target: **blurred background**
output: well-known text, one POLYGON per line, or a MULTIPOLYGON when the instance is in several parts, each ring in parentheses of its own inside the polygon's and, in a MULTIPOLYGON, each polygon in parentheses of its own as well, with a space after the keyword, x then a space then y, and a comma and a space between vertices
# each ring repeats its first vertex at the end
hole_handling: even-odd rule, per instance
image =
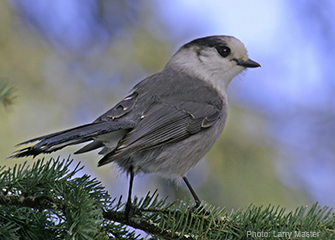
MULTIPOLYGON (((25 159, 5 159, 15 150, 14 145, 28 139, 90 122, 110 108, 125 96, 134 84, 146 77, 161 70, 174 52, 183 44, 196 38, 211 35, 232 35, 238 38, 246 45, 250 57, 261 64, 261 68, 248 70, 234 80, 228 88, 229 100, 229 115, 224 133, 209 154, 188 175, 199 196, 210 204, 231 209, 246 207, 252 203, 258 205, 280 205, 289 209, 318 201, 322 205, 335 206, 335 79, 334 69, 335 55, 335 2, 331 0, 316 1, 310 0, 285 1, 247 0, 226 1, 216 0, 205 1, 193 0, 168 1, 140 0, 33 0, 2 0, 0 4, 0 87, 7 89, 8 96, 0 100, 0 165, 12 166, 16 163, 23 163, 25 159)), ((114 198, 127 194, 128 182, 127 177, 111 164, 97 169, 98 154, 94 152, 70 157, 83 164, 87 173, 101 180, 114 198)), ((155 175, 136 176, 134 193, 140 197, 158 188, 161 197, 169 196, 169 201, 192 198, 184 185, 178 186, 155 175)), ((66 158, 80 147, 71 147, 47 156, 66 158)))

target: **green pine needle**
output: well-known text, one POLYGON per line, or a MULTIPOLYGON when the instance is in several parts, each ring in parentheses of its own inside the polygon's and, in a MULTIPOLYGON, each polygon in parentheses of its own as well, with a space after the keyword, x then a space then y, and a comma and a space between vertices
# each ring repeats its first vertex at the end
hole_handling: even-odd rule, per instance
POLYGON ((245 209, 229 212, 205 203, 192 213, 189 209, 193 201, 184 201, 168 202, 166 198, 162 200, 156 191, 141 198, 134 197, 135 212, 128 223, 124 211, 125 204, 121 198, 112 198, 99 181, 85 174, 78 176, 83 167, 79 163, 75 165, 72 159, 57 159, 43 160, 36 161, 31 167, 26 163, 16 165, 12 168, 0 167, 0 239, 144 239, 135 229, 140 229, 148 234, 145 239, 268 239, 302 239, 306 238, 323 239, 332 239, 335 235, 335 216, 333 211, 327 207, 321 207, 316 203, 309 207, 305 206, 299 207, 293 211, 288 211, 284 208, 277 206, 260 207, 252 205, 245 209))

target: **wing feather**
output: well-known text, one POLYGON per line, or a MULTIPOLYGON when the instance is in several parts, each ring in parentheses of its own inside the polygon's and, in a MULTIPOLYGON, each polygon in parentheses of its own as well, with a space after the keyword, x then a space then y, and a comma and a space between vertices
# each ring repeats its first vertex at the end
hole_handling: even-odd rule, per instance
POLYGON ((126 156, 134 152, 143 150, 182 140, 193 134, 195 134, 211 126, 221 117, 221 110, 212 105, 207 103, 187 102, 177 105, 175 104, 159 103, 149 108, 149 110, 144 114, 144 118, 138 123, 136 127, 126 134, 125 138, 121 140, 118 147, 113 151, 104 156, 99 162, 99 166, 103 165, 107 163, 126 156))

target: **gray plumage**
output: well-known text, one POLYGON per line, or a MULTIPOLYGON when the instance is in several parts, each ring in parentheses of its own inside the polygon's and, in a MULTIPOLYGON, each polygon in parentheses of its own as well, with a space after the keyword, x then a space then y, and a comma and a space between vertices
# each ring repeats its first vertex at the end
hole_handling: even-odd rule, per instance
POLYGON ((102 153, 107 153, 99 162, 99 166, 115 161, 124 169, 128 169, 131 164, 135 169, 147 172, 159 172, 167 176, 184 176, 189 168, 198 162, 211 147, 222 132, 226 118, 226 100, 209 84, 186 74, 169 69, 165 69, 161 72, 146 79, 135 86, 132 93, 110 110, 90 124, 33 139, 20 144, 41 141, 34 146, 26 148, 17 153, 14 157, 20 157, 42 153, 49 153, 60 149, 66 146, 82 143, 94 139, 93 145, 91 143, 75 153, 81 153, 103 147, 102 153), (118 144, 103 146, 107 141, 111 141, 118 144), (199 146, 195 143, 200 139, 206 143, 199 146), (165 91, 173 85, 173 93, 165 91), (206 136, 216 137, 209 141, 206 136), (177 160, 172 155, 176 154, 180 156, 177 160), (210 128, 215 124, 219 128, 210 128), (188 156, 193 154, 197 157, 188 156), (181 142, 177 145, 173 143, 181 142))
POLYGON ((143 80, 134 87, 129 95, 111 109, 96 119, 93 123, 32 139, 18 145, 35 142, 39 143, 18 151, 11 157, 22 157, 57 151, 67 146, 89 141, 93 141, 77 151, 76 154, 87 152, 99 148, 103 149, 98 153, 104 155, 97 165, 101 166, 114 161, 123 169, 133 175, 140 171, 147 173, 154 172, 168 178, 183 177, 190 189, 198 204, 197 198, 185 176, 188 170, 198 162, 211 148, 223 131, 227 116, 227 103, 226 88, 230 81, 239 73, 247 67, 259 67, 259 64, 249 59, 244 45, 234 37, 226 36, 211 36, 198 39, 186 44, 177 51, 162 71, 143 80))

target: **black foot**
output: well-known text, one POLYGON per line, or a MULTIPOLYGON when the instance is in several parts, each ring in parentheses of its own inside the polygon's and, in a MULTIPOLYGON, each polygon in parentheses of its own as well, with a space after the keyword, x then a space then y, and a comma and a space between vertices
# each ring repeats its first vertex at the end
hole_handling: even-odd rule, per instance
POLYGON ((128 223, 129 225, 130 223, 130 218, 132 217, 135 210, 135 206, 130 203, 127 202, 126 205, 125 212, 125 216, 128 223))
POLYGON ((193 212, 197 212, 197 213, 206 215, 210 215, 210 211, 207 210, 204 206, 200 206, 200 204, 195 204, 195 205, 189 208, 189 211, 193 213, 193 212))

